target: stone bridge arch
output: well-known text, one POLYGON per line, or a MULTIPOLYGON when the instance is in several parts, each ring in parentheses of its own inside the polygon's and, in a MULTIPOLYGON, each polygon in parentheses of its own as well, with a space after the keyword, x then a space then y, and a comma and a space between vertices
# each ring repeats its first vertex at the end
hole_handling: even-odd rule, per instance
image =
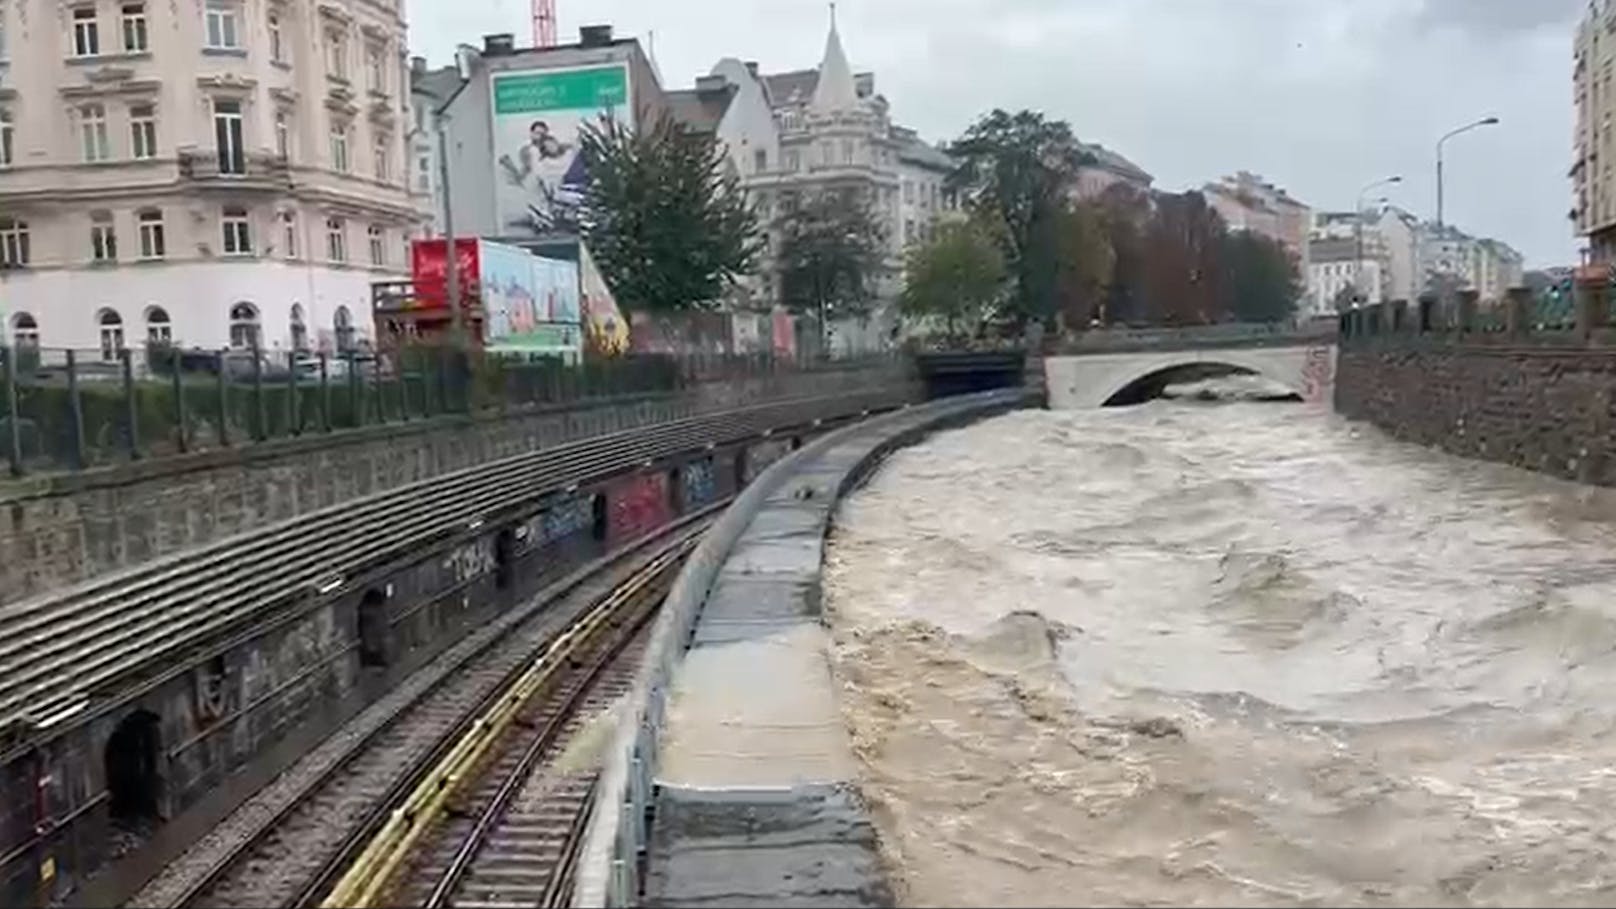
POLYGON ((1219 375, 1246 374, 1262 376, 1291 390, 1309 403, 1329 405, 1332 396, 1335 370, 1335 346, 1319 345, 1276 348, 1158 351, 1112 354, 1092 354, 1054 357, 1046 362, 1050 407, 1057 409, 1080 409, 1101 407, 1111 403, 1136 403, 1139 392, 1158 382, 1187 381, 1219 375))

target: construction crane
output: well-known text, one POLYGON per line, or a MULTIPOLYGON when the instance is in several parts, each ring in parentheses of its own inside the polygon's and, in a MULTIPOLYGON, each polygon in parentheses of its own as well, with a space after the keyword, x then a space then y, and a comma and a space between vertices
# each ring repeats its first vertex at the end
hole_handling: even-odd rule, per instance
POLYGON ((533 32, 534 46, 538 48, 554 47, 557 43, 556 0, 532 0, 533 32))

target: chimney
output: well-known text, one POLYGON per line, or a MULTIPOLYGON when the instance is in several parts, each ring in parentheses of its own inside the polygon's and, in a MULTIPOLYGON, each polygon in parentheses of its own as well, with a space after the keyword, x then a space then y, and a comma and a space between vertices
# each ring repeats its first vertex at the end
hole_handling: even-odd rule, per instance
POLYGON ((607 24, 584 26, 580 28, 580 45, 585 48, 605 47, 613 42, 613 27, 607 24))
POLYGON ((721 75, 698 76, 695 83, 695 89, 698 94, 705 94, 723 92, 728 86, 727 80, 721 75))
POLYGON ((410 59, 410 71, 412 75, 421 75, 427 73, 427 61, 425 57, 421 56, 412 56, 410 59))
POLYGON ((514 52, 514 35, 510 33, 498 33, 483 36, 484 46, 483 55, 489 57, 509 55, 514 52))
POLYGON ((758 78, 759 76, 760 65, 758 61, 747 61, 745 64, 747 70, 753 78, 758 78))

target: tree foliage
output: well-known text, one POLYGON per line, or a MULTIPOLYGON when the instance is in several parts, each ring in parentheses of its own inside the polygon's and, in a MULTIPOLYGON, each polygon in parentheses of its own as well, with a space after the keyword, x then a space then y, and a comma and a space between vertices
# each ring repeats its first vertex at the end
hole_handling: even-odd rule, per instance
POLYGON ((1222 257, 1224 272, 1222 284, 1225 297, 1223 310, 1239 322, 1275 322, 1287 320, 1294 315, 1297 302, 1303 292, 1293 258, 1285 248, 1268 237, 1245 231, 1228 234, 1223 241, 1222 257))
POLYGON ((1007 274, 1003 255, 995 236, 980 223, 968 220, 941 224, 932 241, 913 245, 906 255, 906 285, 900 299, 900 308, 904 315, 913 318, 942 320, 949 338, 960 337, 962 327, 968 330, 978 327, 1003 294, 1007 274))
POLYGON ((868 201, 854 190, 829 189, 807 195, 780 217, 777 224, 781 238, 778 259, 783 303, 794 312, 814 314, 822 329, 835 319, 866 314, 874 300, 884 271, 885 234, 868 201))
POLYGON ((1003 251, 1016 282, 1015 311, 1020 320, 1050 320, 1055 315, 1062 212, 1067 190, 1087 156, 1066 122, 1046 119, 1041 113, 1024 110, 1013 114, 998 108, 982 118, 947 150, 959 163, 948 184, 980 216, 1002 225, 1003 251))
POLYGON ((1146 233, 1146 294, 1154 304, 1156 322, 1172 325, 1206 324, 1220 320, 1221 313, 1223 272, 1220 266, 1225 227, 1221 217, 1209 206, 1201 192, 1157 195, 1154 216, 1146 233))
POLYGON ((1068 330, 1077 329, 1097 321, 1104 323, 1108 291, 1112 284, 1117 257, 1107 223, 1105 211, 1097 205, 1079 204, 1065 207, 1059 212, 1056 290, 1061 320, 1068 330))
POLYGON ((580 217, 583 236, 619 303, 629 311, 680 311, 715 307, 737 278, 751 267, 761 249, 756 217, 714 136, 694 133, 665 114, 647 129, 636 131, 610 117, 584 126, 579 143, 589 175, 580 217))

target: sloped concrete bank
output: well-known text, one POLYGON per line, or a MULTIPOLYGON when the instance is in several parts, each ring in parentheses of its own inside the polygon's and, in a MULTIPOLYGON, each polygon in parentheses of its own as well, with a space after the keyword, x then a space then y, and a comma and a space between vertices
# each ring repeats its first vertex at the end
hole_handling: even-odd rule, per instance
POLYGON ((1018 389, 947 399, 882 415, 827 435, 770 468, 747 488, 691 557, 656 622, 647 661, 628 701, 620 707, 616 741, 607 756, 580 863, 576 906, 889 905, 893 896, 882 867, 875 832, 858 792, 854 762, 830 674, 827 632, 822 622, 820 587, 824 539, 835 504, 878 465, 885 454, 938 430, 1036 402, 1034 393, 1018 389))

